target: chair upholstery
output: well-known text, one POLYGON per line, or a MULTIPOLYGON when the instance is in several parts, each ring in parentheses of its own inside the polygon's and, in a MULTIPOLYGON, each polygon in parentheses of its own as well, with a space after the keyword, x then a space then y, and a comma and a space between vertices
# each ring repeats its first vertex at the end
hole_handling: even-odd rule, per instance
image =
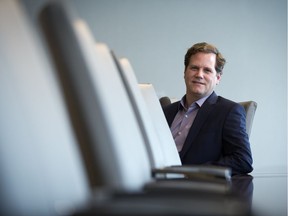
POLYGON ((159 101, 162 107, 162 108, 172 103, 171 102, 171 101, 169 97, 165 96, 164 96, 160 98, 159 101))
POLYGON ((246 131, 249 137, 250 137, 253 123, 254 117, 257 107, 257 103, 254 101, 242 101, 244 102, 239 102, 239 104, 241 104, 244 108, 246 112, 246 131))
MULTIPOLYGON (((166 119, 162 109, 161 108, 160 104, 158 102, 158 98, 154 88, 152 84, 144 83, 146 84, 139 84, 139 87, 143 96, 145 103, 146 101, 146 106, 148 109, 155 128, 159 136, 161 149, 165 156, 165 167, 172 166, 178 166, 182 165, 176 146, 172 135, 168 125, 166 122, 166 119)), ((158 160, 158 158, 155 159, 158 160)))
MULTIPOLYGON (((137 119, 145 141, 145 144, 149 153, 149 157, 152 168, 158 167, 162 167, 166 165, 167 157, 171 160, 172 156, 170 155, 165 155, 162 150, 159 144, 165 137, 159 135, 159 134, 155 128, 149 112, 143 99, 141 101, 142 95, 138 86, 138 82, 133 69, 128 59, 124 58, 119 59, 119 69, 121 75, 131 102, 133 108, 134 108, 137 119)), ((114 54, 115 61, 117 64, 118 60, 114 54)))

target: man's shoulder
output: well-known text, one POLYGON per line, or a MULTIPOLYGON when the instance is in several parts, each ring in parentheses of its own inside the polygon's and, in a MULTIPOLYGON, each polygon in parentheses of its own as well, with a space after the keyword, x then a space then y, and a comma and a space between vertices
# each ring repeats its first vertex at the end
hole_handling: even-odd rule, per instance
POLYGON ((236 102, 226 98, 218 95, 214 92, 206 99, 205 104, 214 105, 212 104, 216 105, 215 104, 219 106, 230 106, 237 105, 237 103, 236 102))
POLYGON ((230 99, 224 98, 226 97, 218 96, 217 101, 217 103, 230 105, 234 105, 238 104, 238 103, 230 99))
POLYGON ((226 97, 218 96, 216 104, 221 107, 226 107, 228 109, 235 109, 239 110, 238 109, 242 110, 243 106, 242 108, 241 104, 230 99, 224 98, 226 97))

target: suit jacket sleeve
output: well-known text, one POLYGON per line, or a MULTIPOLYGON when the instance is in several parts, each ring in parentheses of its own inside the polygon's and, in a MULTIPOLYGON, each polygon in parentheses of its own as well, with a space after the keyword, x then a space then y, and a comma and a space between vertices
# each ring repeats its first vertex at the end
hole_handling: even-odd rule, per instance
POLYGON ((223 144, 222 154, 218 161, 211 162, 215 164, 231 167, 233 174, 237 174, 248 173, 253 170, 252 165, 253 159, 252 161, 252 156, 251 152, 249 139, 246 130, 246 116, 244 108, 240 105, 237 104, 231 109, 226 118, 224 124, 222 133, 222 146, 223 144))

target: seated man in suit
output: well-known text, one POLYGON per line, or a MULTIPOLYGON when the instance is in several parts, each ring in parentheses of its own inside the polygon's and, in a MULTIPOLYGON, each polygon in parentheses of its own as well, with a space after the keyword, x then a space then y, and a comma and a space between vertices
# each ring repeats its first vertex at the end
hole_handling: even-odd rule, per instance
POLYGON ((226 61, 216 47, 210 44, 204 42, 193 45, 186 53, 184 63, 185 67, 184 76, 186 87, 186 93, 181 100, 165 107, 164 112, 173 136, 183 164, 211 164, 230 167, 233 175, 238 174, 245 174, 252 171, 252 157, 249 140, 246 130, 246 116, 244 108, 237 103, 216 95, 214 90, 221 80, 222 72, 226 61))

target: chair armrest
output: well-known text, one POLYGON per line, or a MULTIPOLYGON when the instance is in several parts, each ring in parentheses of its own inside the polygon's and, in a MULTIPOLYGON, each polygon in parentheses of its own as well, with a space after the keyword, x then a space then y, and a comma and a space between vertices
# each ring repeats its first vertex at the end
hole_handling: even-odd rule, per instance
POLYGON ((231 179, 231 173, 232 173, 230 168, 226 167, 211 165, 181 165, 177 166, 173 166, 161 168, 153 169, 152 172, 155 178, 163 178, 163 174, 181 174, 185 176, 186 178, 191 179, 198 179, 214 181, 221 180, 230 181, 231 179))

